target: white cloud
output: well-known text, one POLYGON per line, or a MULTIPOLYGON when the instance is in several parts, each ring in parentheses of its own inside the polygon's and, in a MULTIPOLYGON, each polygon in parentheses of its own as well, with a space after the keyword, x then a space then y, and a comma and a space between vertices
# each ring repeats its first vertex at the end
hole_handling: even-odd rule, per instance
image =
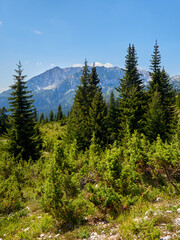
POLYGON ((41 62, 36 62, 36 65, 39 66, 43 65, 43 63, 41 62))
POLYGON ((83 67, 83 64, 75 64, 71 67, 83 67))
POLYGON ((54 64, 50 64, 51 67, 54 67, 56 65, 54 64))
POLYGON ((0 21, 0 25, 2 25, 2 21, 0 21))
POLYGON ((38 30, 34 30, 33 32, 38 35, 42 35, 43 33, 42 32, 38 30))

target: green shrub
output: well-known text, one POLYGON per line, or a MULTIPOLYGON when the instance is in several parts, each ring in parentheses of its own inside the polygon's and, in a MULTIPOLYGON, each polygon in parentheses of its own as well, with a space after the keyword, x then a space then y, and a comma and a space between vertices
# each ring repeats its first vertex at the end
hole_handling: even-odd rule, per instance
POLYGON ((103 213, 107 213, 107 212, 113 215, 115 215, 119 213, 122 208, 121 200, 121 196, 117 193, 115 192, 113 188, 107 186, 102 183, 100 183, 97 185, 87 184, 86 188, 88 193, 87 196, 87 197, 89 200, 91 202, 100 209, 103 213))
POLYGON ((10 177, 6 179, 0 178, 0 200, 1 198, 0 205, 0 213, 8 213, 8 214, 13 211, 19 210, 20 209, 22 204, 21 200, 22 198, 20 189, 19 184, 15 176, 11 175, 10 177))
POLYGON ((46 167, 45 174, 45 182, 42 188, 42 193, 41 202, 44 209, 49 212, 58 219, 69 222, 76 223, 80 222, 82 220, 85 213, 86 204, 84 200, 77 197, 79 192, 78 189, 78 182, 75 175, 70 175, 67 168, 62 170, 58 163, 55 159, 51 159, 46 167))
POLYGON ((177 191, 179 191, 177 183, 180 181, 180 170, 179 172, 180 166, 180 160, 179 162, 180 156, 180 150, 177 142, 171 142, 169 145, 166 141, 165 143, 161 140, 159 136, 158 135, 157 141, 152 145, 151 150, 150 152, 149 150, 149 164, 153 178, 160 184, 162 183, 164 184, 167 182, 173 185, 177 191))

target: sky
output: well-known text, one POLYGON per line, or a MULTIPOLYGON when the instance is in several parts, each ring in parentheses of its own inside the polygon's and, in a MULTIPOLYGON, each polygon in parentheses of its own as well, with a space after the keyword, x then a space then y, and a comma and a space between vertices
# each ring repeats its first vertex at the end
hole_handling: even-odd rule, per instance
POLYGON ((157 39, 162 59, 161 65, 165 67, 170 76, 180 75, 180 2, 180 0, 90 0, 0 0, 0 91, 7 88, 14 83, 13 75, 15 74, 16 64, 21 61, 24 71, 27 76, 26 80, 56 66, 64 68, 83 63, 87 59, 88 63, 97 62, 104 64, 109 63, 115 66, 124 67, 126 53, 129 43, 134 44, 137 53, 139 66, 148 71, 155 42, 157 39))

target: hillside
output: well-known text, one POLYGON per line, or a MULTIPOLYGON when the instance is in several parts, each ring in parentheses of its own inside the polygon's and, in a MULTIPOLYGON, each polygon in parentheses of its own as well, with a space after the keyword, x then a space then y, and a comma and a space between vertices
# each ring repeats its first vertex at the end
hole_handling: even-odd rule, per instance
MULTIPOLYGON (((56 112, 59 104, 61 104, 64 113, 67 113, 70 109, 72 105, 74 96, 77 89, 77 87, 80 83, 81 71, 81 67, 75 67, 63 68, 55 67, 41 74, 30 79, 27 84, 29 90, 33 91, 35 101, 35 105, 39 114, 42 112, 48 115, 51 109, 56 112)), ((123 76, 124 72, 121 68, 117 67, 103 67, 97 67, 97 72, 99 76, 100 81, 100 85, 105 99, 108 99, 112 90, 114 90, 117 97, 115 89, 119 85, 119 81, 123 76)), ((0 93, 0 107, 1 109, 4 105, 7 109, 8 105, 8 100, 10 90, 0 93)), ((150 78, 148 71, 140 69, 138 71, 142 74, 142 78, 146 87, 150 78)), ((175 89, 180 89, 180 76, 171 77, 171 81, 175 89)))
MULTIPOLYGON (((35 105, 39 113, 43 112, 46 114, 48 114, 50 110, 57 111, 58 104, 60 103, 64 112, 67 113, 68 110, 70 110, 77 87, 80 83, 81 72, 81 68, 77 67, 63 68, 56 67, 41 74, 30 79, 27 84, 29 90, 33 91, 35 101, 35 105)), ((102 89, 105 98, 108 98, 111 90, 115 90, 119 83, 119 79, 122 78, 124 72, 121 68, 115 67, 108 68, 106 67, 97 67, 97 71, 100 79, 100 85, 102 89)), ((11 90, 9 90, 0 94, 0 108, 4 106, 8 108, 8 103, 7 99, 11 90)), ((149 77, 148 72, 144 71, 143 70, 142 75, 146 84, 149 77)))

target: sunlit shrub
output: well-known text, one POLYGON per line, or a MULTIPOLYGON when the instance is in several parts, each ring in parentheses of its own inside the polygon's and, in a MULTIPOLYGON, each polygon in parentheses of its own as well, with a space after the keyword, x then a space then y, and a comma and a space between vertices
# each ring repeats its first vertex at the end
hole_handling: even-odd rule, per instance
POLYGON ((19 187, 19 183, 17 181, 16 177, 13 175, 6 179, 0 178, 0 213, 9 213, 13 211, 19 210, 21 207, 21 198, 22 200, 21 192, 19 187))

